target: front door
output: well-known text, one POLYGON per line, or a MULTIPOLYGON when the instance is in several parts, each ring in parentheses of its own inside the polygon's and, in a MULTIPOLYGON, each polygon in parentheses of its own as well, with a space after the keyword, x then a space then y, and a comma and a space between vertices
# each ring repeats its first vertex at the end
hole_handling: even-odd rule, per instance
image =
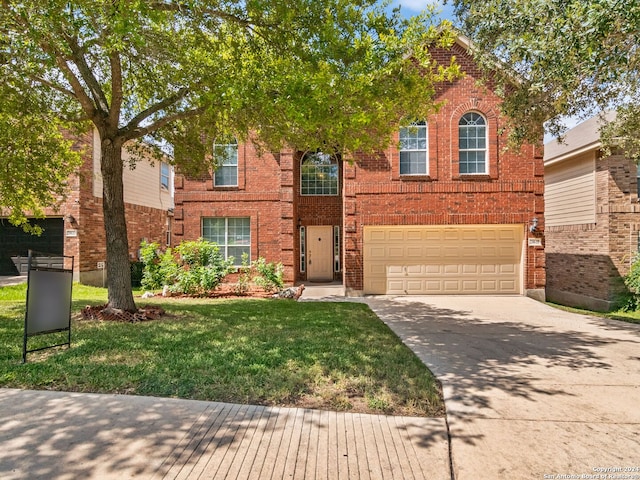
POLYGON ((308 281, 317 282, 325 282, 333 280, 333 226, 307 226, 307 244, 308 266, 307 277, 308 281))

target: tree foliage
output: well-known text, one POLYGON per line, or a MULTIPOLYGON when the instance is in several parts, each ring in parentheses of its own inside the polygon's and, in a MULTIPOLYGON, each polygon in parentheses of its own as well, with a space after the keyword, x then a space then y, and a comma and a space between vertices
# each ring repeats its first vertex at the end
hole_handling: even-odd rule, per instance
POLYGON ((242 140, 250 139, 266 149, 276 151, 284 145, 295 148, 345 152, 376 149, 388 142, 394 123, 403 118, 425 117, 437 108, 433 101, 436 83, 460 74, 454 65, 437 66, 430 57, 427 46, 452 44, 453 35, 447 25, 435 29, 428 13, 405 21, 397 11, 389 15, 376 0, 75 0, 0 0, 0 67, 3 80, 24 98, 32 98, 65 122, 91 123, 100 137, 110 307, 131 310, 135 308, 130 292, 128 251, 122 182, 122 147, 134 148, 139 138, 158 146, 172 145, 176 164, 185 172, 211 169, 211 149, 215 138, 234 136, 242 140))
POLYGON ((80 155, 72 149, 72 143, 64 139, 62 134, 63 126, 57 117, 21 100, 5 85, 0 85, 0 215, 7 217, 12 224, 23 227, 25 231, 40 233, 41 228, 28 222, 27 214, 34 217, 44 217, 44 208, 58 205, 64 198, 68 181, 80 163, 80 155), (21 115, 14 114, 21 111, 21 115))
POLYGON ((516 139, 540 140, 542 133, 542 126, 545 121, 548 131, 556 137, 564 132, 563 117, 571 116, 586 118, 610 108, 623 111, 617 122, 609 126, 606 138, 634 142, 638 134, 630 135, 629 121, 637 119, 640 112, 640 2, 636 0, 491 0, 480 2, 465 0, 453 0, 464 31, 475 43, 477 56, 501 87, 505 101, 503 109, 514 121, 516 139))

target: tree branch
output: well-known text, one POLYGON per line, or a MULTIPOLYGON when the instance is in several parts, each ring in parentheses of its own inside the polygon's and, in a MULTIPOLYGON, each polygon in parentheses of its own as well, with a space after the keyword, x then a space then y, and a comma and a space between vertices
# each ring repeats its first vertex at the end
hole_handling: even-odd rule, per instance
POLYGON ((60 68, 67 78, 75 94, 75 96, 81 105, 83 109, 90 119, 96 123, 98 111, 90 97, 89 97, 78 79, 62 57, 54 53, 54 58, 59 69, 60 68))
POLYGON ((201 107, 194 109, 176 113, 162 118, 144 127, 134 127, 131 123, 126 127, 120 130, 121 137, 125 142, 133 139, 140 138, 161 128, 175 121, 193 117, 198 115, 205 111, 205 107, 201 107))
POLYGON ((87 85, 94 99, 96 107, 104 112, 109 112, 109 104, 99 82, 95 77, 91 69, 87 63, 83 52, 76 39, 68 35, 63 35, 68 44, 71 49, 75 65, 77 66, 83 79, 87 85))
POLYGON ((130 128, 134 129, 138 127, 139 124, 154 114, 174 104, 178 101, 185 97, 189 90, 189 89, 185 87, 180 89, 174 94, 144 110, 129 121, 125 129, 130 128))
POLYGON ((111 125, 118 125, 120 116, 121 108, 123 100, 122 79, 122 66, 120 56, 118 52, 114 50, 109 55, 110 60, 111 72, 112 95, 110 108, 109 111, 109 121, 111 125))
POLYGON ((38 76, 31 75, 29 78, 39 83, 57 91, 66 95, 72 98, 76 99, 76 96, 74 92, 63 87, 38 76))

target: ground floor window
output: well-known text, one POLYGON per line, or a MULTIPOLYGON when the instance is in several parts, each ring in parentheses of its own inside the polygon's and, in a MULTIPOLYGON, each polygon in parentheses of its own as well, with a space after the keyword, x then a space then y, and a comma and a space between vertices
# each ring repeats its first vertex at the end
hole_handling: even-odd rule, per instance
POLYGON ((251 258, 250 248, 251 244, 250 218, 212 217, 214 218, 203 218, 202 223, 202 237, 206 240, 214 242, 218 245, 225 259, 233 257, 234 265, 241 266, 243 253, 246 253, 251 258))

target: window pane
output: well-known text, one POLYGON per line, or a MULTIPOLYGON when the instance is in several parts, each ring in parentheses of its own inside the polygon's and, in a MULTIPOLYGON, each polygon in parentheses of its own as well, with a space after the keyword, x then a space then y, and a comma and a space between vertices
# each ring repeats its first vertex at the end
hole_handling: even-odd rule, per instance
POLYGON ((399 131, 400 159, 400 175, 428 175, 427 160, 428 140, 427 135, 427 126, 425 122, 421 122, 405 127, 401 127, 399 131))
POLYGON ((216 166, 214 181, 214 186, 237 186, 238 168, 238 147, 236 139, 233 139, 227 143, 218 143, 214 144, 214 149, 213 153, 216 166))
POLYGON ((483 174, 487 173, 486 151, 486 123, 484 117, 474 112, 469 112, 462 117, 459 122, 459 172, 462 174, 483 174))
POLYGON ((217 243, 220 247, 220 251, 225 258, 234 257, 234 265, 240 266, 242 262, 242 253, 246 253, 250 255, 251 238, 250 233, 250 218, 204 218, 202 235, 204 239, 217 243))
POLYGON ((228 218, 228 245, 250 245, 250 226, 248 218, 228 218))
POLYGON ((326 154, 320 153, 313 153, 305 156, 302 161, 301 170, 301 195, 338 195, 338 179, 339 169, 337 164, 337 160, 326 154))

